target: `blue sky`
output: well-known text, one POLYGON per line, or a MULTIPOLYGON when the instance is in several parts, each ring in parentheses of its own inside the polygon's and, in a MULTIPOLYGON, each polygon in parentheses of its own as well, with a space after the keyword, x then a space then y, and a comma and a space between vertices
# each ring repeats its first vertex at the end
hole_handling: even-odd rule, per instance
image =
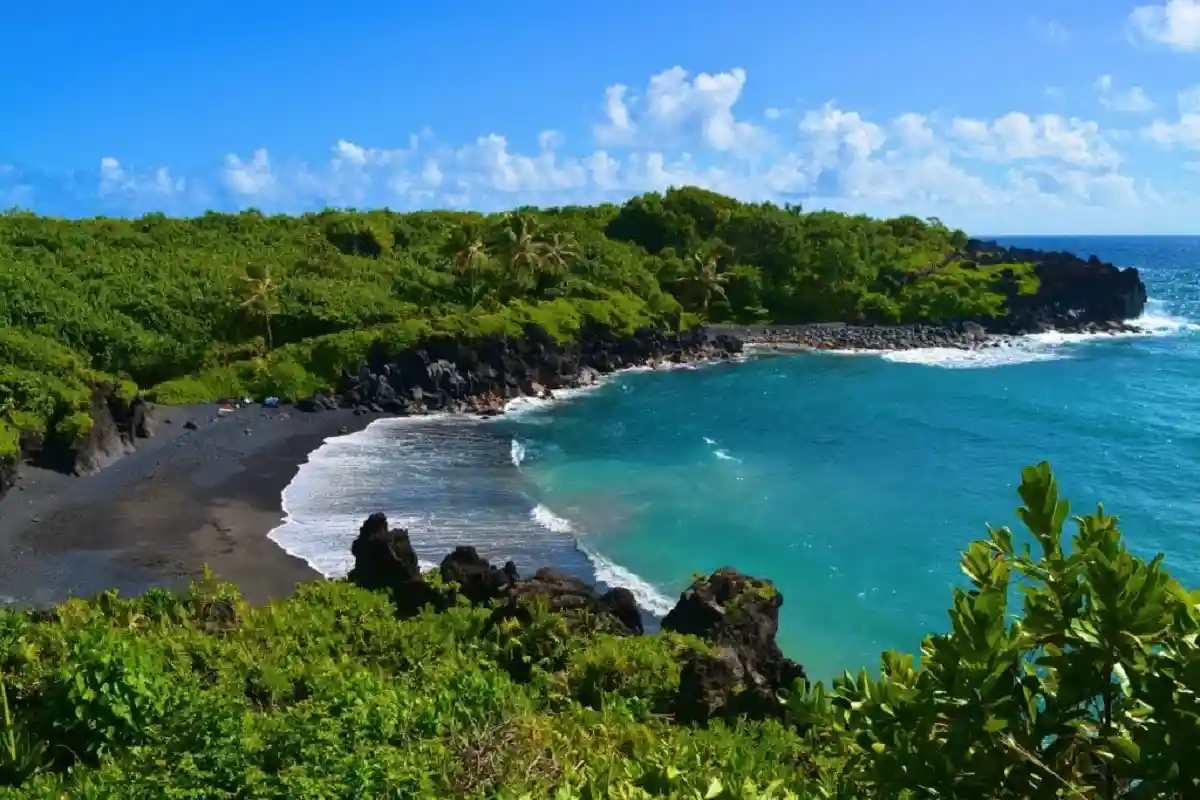
POLYGON ((870 213, 934 215, 971 231, 993 233, 1200 233, 1200 0, 916 0, 758 1, 739 5, 710 0, 610 1, 599 6, 535 0, 523 3, 255 2, 105 4, 48 0, 10 5, 0 32, 0 204, 67 216, 198 213, 208 208, 289 211, 336 206, 499 208, 612 200, 680 184, 697 184, 750 200, 775 200, 870 213))

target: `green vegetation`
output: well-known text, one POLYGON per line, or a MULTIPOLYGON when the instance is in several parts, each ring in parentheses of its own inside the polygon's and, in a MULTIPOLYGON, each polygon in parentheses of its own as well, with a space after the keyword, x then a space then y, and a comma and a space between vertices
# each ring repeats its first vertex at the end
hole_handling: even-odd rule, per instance
MULTIPOLYGON (((1005 299, 998 282, 1008 266, 979 267, 962 257, 966 236, 937 222, 907 217, 890 220, 743 203, 698 189, 686 188, 635 198, 622 206, 570 207, 485 215, 461 212, 329 211, 297 217, 209 213, 192 220, 154 214, 137 219, 61 220, 16 211, 0 216, 0 458, 16 454, 16 432, 69 445, 84 428, 74 415, 87 411, 92 385, 106 379, 135 384, 163 403, 192 403, 228 396, 275 394, 288 401, 332 383, 342 368, 356 368, 375 342, 397 351, 430 333, 519 332, 525 322, 537 322, 564 340, 589 319, 623 329, 700 321, 783 322, 850 320, 892 322, 984 317, 1000 313, 1005 299)), ((1038 288, 1029 265, 1009 265, 1024 292, 1038 288)))
POLYGON ((569 629, 565 618, 534 607, 526 623, 489 624, 490 610, 461 603, 447 611, 398 620, 386 596, 336 581, 305 584, 291 600, 248 609, 232 588, 206 580, 181 597, 157 589, 131 601, 109 594, 60 606, 50 620, 27 612, 0 611, 0 780, 0 798, 377 798, 861 798, 1189 798, 1200 796, 1200 594, 1183 589, 1161 566, 1130 555, 1104 509, 1080 518, 1069 542, 1061 531, 1070 513, 1046 464, 1024 470, 1020 494, 1029 545, 1004 528, 971 545, 960 560, 969 584, 954 591, 947 634, 927 637, 917 666, 912 656, 885 652, 879 676, 848 674, 827 686, 797 684, 787 696, 787 719, 687 726, 672 719, 683 655, 708 644, 678 634, 617 638, 586 618, 569 629), (1023 596, 1023 615, 1009 614, 1015 592, 1023 596))

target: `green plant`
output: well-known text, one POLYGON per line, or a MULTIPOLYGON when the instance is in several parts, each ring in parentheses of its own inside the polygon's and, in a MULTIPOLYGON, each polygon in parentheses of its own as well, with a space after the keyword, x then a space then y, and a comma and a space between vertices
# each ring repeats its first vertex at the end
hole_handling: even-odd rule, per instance
POLYGON ((0 786, 18 786, 36 774, 44 767, 46 748, 45 744, 37 741, 25 730, 19 730, 10 707, 5 677, 0 671, 0 743, 0 786))

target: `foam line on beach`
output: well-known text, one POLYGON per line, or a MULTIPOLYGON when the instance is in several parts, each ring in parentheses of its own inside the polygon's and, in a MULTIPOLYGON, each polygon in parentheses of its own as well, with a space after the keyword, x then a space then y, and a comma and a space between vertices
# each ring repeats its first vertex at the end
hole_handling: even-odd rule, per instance
POLYGON ((577 530, 570 521, 556 514, 546 506, 540 504, 530 511, 530 518, 547 529, 573 538, 577 548, 590 562, 595 572, 596 580, 610 587, 623 587, 632 592, 641 608, 659 617, 665 616, 673 607, 673 602, 659 590, 641 577, 588 547, 586 543, 586 534, 577 530))

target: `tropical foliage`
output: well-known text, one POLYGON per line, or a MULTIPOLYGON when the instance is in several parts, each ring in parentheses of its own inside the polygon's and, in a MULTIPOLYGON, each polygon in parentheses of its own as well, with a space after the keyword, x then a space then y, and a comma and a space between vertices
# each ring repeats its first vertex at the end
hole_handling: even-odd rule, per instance
MULTIPOLYGON (((287 400, 331 383, 343 367, 355 368, 375 341, 399 348, 432 331, 516 330, 535 320, 562 338, 570 337, 582 321, 594 320, 622 328, 711 320, 799 322, 837 320, 916 321, 996 315, 1005 299, 996 286, 1005 266, 978 267, 963 256, 966 236, 935 221, 907 217, 890 220, 743 203, 698 189, 686 188, 638 197, 621 206, 570 207, 486 215, 464 212, 327 211, 299 216, 265 216, 255 211, 176 219, 154 213, 137 219, 63 220, 14 211, 0 216, 0 449, 11 456, 18 434, 55 439, 78 434, 78 425, 60 423, 87 409, 91 385, 102 378, 128 380, 166 404, 211 401, 223 396, 275 394, 287 400)), ((1028 264, 1011 267, 1029 282, 1028 264)))
POLYGON ((233 588, 205 580, 180 597, 158 589, 128 601, 110 593, 61 605, 51 614, 0 610, 0 785, 0 798, 295 798, 775 798, 1192 798, 1200 796, 1200 651, 1200 593, 1187 591, 1164 570, 1160 557, 1147 562, 1127 551, 1114 518, 1102 510, 1074 519, 1075 534, 1065 540, 1069 511, 1046 464, 1024 470, 1019 514, 1028 531, 993 530, 961 556, 966 585, 954 591, 947 633, 927 637, 919 657, 885 652, 880 669, 809 686, 798 683, 786 696, 786 719, 685 726, 671 716, 683 656, 707 643, 673 634, 618 638, 587 624, 569 631, 563 618, 535 607, 524 624, 488 626, 489 610, 466 605, 398 620, 387 598, 338 581, 304 584, 292 599, 262 608, 246 608, 233 588))

